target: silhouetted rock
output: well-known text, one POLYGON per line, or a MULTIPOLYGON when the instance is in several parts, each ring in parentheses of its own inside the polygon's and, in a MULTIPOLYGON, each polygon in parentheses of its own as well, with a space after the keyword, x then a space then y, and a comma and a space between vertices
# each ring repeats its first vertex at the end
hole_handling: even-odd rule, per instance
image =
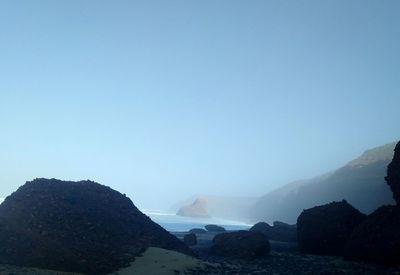
POLYGON ((185 235, 183 241, 184 239, 184 243, 189 246, 192 246, 197 244, 197 238, 195 234, 194 233, 190 233, 190 234, 185 235))
POLYGON ((0 262, 9 264, 77 272, 88 274, 104 274, 128 265, 140 253, 150 246, 154 246, 174 250, 188 254, 192 253, 189 248, 138 210, 129 198, 110 188, 90 181, 69 182, 52 179, 37 179, 23 185, 0 205, 0 262))
POLYGON ((355 228, 348 240, 345 248, 344 255, 346 259, 389 265, 400 265, 400 211, 399 207, 393 206, 383 206, 367 217, 367 219, 355 228))
POLYGON ((216 225, 212 224, 208 224, 210 225, 206 225, 205 227, 207 231, 212 232, 224 232, 226 231, 225 228, 224 228, 221 226, 216 225))
POLYGON ((205 199, 197 199, 190 205, 184 206, 179 209, 177 213, 177 215, 181 216, 194 217, 209 217, 209 215, 207 209, 207 203, 205 199))
POLYGON ((298 218, 297 224, 298 240, 300 252, 305 253, 324 255, 342 255, 344 247, 348 237, 356 226, 362 222, 365 218, 365 215, 360 212, 345 201, 333 202, 325 205, 314 207, 310 209, 304 210, 298 218))
POLYGON ((392 162, 388 165, 387 172, 387 177, 385 178, 393 193, 393 196, 395 200, 398 205, 400 204, 400 141, 396 146, 394 152, 395 150, 394 156, 392 162))
POLYGON ((272 240, 284 242, 296 242, 297 240, 297 229, 296 225, 291 225, 281 222, 275 221, 272 227, 268 223, 264 222, 260 222, 254 225, 250 229, 250 231, 259 232, 260 232, 266 235, 269 240, 272 240))
POLYGON ((237 232, 225 233, 219 234, 214 237, 213 241, 213 245, 211 248, 211 253, 220 256, 236 258, 245 259, 250 260, 263 257, 269 254, 270 250, 270 245, 268 240, 266 236, 260 232, 244 231, 235 231, 237 232))
POLYGON ((202 234, 207 233, 207 230, 200 228, 192 228, 194 229, 190 229, 189 232, 190 233, 198 234, 202 234))

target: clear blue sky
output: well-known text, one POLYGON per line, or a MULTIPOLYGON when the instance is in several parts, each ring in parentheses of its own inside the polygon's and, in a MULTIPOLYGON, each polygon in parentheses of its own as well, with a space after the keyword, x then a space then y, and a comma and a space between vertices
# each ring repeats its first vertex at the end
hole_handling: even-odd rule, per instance
POLYGON ((4 197, 28 180, 38 177, 51 177, 74 180, 91 179, 110 186, 130 196, 139 207, 161 208, 196 194, 256 196, 293 180, 315 176, 338 167, 368 149, 400 138, 400 1, 319 1, 221 1, 79 1, 75 0, 55 1, 0 1, 0 197, 4 197))

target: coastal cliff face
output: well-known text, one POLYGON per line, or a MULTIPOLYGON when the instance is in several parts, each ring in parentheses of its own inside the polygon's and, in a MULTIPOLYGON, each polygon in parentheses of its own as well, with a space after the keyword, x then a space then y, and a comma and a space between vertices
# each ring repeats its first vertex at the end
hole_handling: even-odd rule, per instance
POLYGON ((384 179, 386 175, 387 167, 393 157, 393 153, 396 143, 391 143, 367 151, 358 158, 348 163, 340 169, 334 171, 313 179, 295 182, 284 186, 261 197, 255 204, 250 211, 250 219, 254 221, 264 221, 271 222, 277 220, 289 223, 295 223, 297 218, 303 209, 305 209, 335 201, 347 200, 350 204, 364 213, 369 214, 379 207, 386 204, 395 204, 389 188, 384 179))
POLYGON ((85 273, 86 274, 104 274, 128 265, 139 254, 151 246, 174 250, 188 254, 192 253, 189 248, 138 210, 128 197, 110 188, 91 181, 70 182, 53 179, 37 179, 28 182, 7 198, 0 206, 0 263, 85 273))
POLYGON ((178 210, 177 215, 181 216, 192 217, 209 217, 209 215, 207 209, 207 201, 204 199, 199 199, 201 198, 197 199, 190 205, 183 206, 178 210))
POLYGON ((177 211, 177 215, 193 217, 210 217, 241 221, 247 221, 249 216, 249 211, 254 204, 257 200, 256 198, 248 197, 233 197, 211 196, 199 196, 199 197, 191 199, 176 205, 173 208, 173 210, 177 211))

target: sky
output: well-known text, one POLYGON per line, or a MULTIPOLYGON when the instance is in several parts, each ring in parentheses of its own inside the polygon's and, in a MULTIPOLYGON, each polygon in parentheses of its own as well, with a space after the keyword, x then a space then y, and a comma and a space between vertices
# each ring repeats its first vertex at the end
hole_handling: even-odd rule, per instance
POLYGON ((0 197, 5 197, 29 180, 42 177, 75 180, 91 179, 127 194, 139 208, 166 208, 175 203, 197 194, 208 194, 226 196, 260 196, 291 181, 315 176, 337 168, 361 154, 364 150, 400 139, 399 119, 400 115, 400 1, 376 0, 238 1, 234 0, 160 1, 86 0, 32 1, 6 0, 0 3, 0 197))

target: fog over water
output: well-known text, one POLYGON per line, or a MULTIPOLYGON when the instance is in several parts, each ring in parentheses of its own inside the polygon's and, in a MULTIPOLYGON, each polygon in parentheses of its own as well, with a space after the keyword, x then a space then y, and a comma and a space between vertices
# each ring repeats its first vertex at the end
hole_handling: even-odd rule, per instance
POLYGON ((198 195, 257 197, 291 181, 313 177, 335 169, 357 157, 364 151, 399 139, 400 95, 400 33, 399 1, 155 1, 149 4, 133 1, 41 1, 39 6, 35 1, 23 0, 21 6, 7 0, 0 3, 0 100, 0 168, 0 197, 6 197, 27 181, 40 177, 70 180, 93 180, 127 194, 139 208, 170 210, 171 205, 198 195))

